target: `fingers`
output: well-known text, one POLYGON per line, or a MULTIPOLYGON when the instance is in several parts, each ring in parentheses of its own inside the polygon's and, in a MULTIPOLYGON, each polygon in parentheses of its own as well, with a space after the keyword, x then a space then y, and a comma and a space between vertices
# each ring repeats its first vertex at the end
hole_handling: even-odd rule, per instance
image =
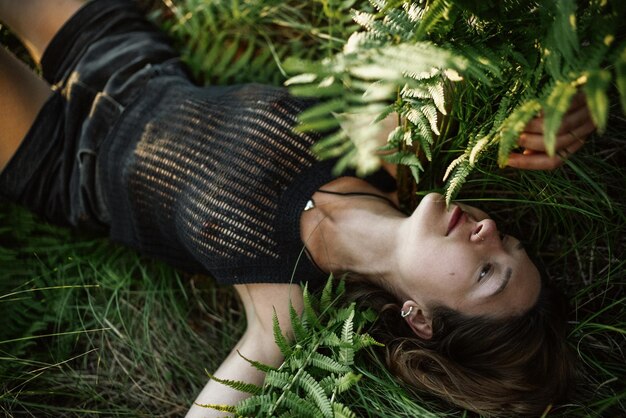
MULTIPOLYGON (((575 127, 574 124, 578 123, 582 124, 587 119, 591 119, 591 117, 586 102, 585 96, 581 91, 573 97, 569 108, 563 117, 562 123, 559 132, 565 132, 575 127), (565 128, 564 123, 571 125, 565 128)), ((538 116, 534 118, 528 123, 524 129, 524 132, 539 134, 543 134, 543 123, 544 125, 543 111, 538 116)))
MULTIPOLYGON (((595 131, 595 126, 590 118, 586 120, 580 119, 576 115, 576 120, 563 121, 562 127, 557 135, 555 145, 555 150, 562 150, 571 146, 576 142, 584 142, 589 135, 595 131)), ((544 134, 530 133, 526 132, 521 134, 518 143, 522 148, 546 153, 546 147, 544 141, 544 134)), ((588 114, 588 110, 583 110, 583 112, 588 114)))
POLYGON ((507 163, 508 166, 521 169, 536 170, 551 170, 560 167, 569 156, 576 152, 584 145, 584 141, 580 140, 576 140, 568 146, 558 151, 556 156, 550 157, 547 153, 528 150, 521 154, 513 153, 509 156, 507 163))
POLYGON ((508 166, 524 169, 535 169, 548 170, 556 168, 562 165, 565 159, 582 147, 585 141, 596 129, 589 110, 584 93, 578 92, 572 99, 570 106, 562 119, 561 124, 556 134, 555 145, 556 156, 548 156, 545 142, 543 113, 531 120, 526 126, 518 141, 519 146, 525 150, 522 154, 513 153, 509 155, 508 166))

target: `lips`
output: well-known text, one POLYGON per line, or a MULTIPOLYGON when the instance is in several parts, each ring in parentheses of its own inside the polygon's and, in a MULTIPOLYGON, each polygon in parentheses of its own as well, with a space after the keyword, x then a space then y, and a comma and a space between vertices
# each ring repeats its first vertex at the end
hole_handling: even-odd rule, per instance
POLYGON ((463 214, 464 213, 459 206, 455 206, 451 213, 450 219, 448 225, 447 231, 445 235, 448 236, 453 229, 461 222, 463 214))

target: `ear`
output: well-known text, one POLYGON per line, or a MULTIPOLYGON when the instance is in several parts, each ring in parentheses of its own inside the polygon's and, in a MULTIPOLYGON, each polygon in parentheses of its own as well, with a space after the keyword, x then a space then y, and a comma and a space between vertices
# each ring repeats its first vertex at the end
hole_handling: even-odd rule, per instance
POLYGON ((410 300, 405 302, 402 307, 402 312, 407 315, 403 318, 411 328, 416 335, 423 339, 427 340, 432 337, 432 321, 430 317, 415 301, 410 300))

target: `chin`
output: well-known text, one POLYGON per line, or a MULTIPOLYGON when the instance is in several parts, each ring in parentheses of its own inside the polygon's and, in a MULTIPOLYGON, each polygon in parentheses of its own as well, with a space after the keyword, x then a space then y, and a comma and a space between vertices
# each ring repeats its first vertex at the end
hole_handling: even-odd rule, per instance
MULTIPOLYGON (((437 226, 442 222, 441 220, 447 213, 444 196, 438 193, 430 193, 423 197, 418 206, 413 213, 412 216, 420 226, 420 228, 431 229, 434 227, 438 230, 437 226)), ((445 230, 445 225, 443 227, 445 230)))

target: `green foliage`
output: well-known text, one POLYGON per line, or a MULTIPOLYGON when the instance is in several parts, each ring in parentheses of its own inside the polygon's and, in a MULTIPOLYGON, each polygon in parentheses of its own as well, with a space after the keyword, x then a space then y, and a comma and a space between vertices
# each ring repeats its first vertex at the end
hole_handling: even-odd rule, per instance
POLYGON ((208 279, 183 277, 167 266, 144 259, 128 249, 113 245, 106 240, 49 225, 20 208, 2 203, 0 210, 0 313, 5 320, 0 330, 0 406, 3 416, 76 417, 109 416, 151 416, 155 411, 174 416, 183 415, 206 381, 202 368, 215 369, 234 344, 244 325, 240 314, 233 309, 233 294, 214 286, 208 279))
POLYGON ((345 34, 354 30, 355 24, 351 21, 349 10, 355 1, 318 0, 307 2, 272 0, 238 2, 231 0, 165 0, 165 6, 154 13, 153 17, 161 22, 161 26, 175 39, 184 60, 198 79, 208 84, 230 84, 254 81, 271 84, 280 84, 287 78, 282 64, 287 57, 299 57, 306 58, 332 55, 341 48, 346 38, 345 34))
POLYGON ((543 110, 545 117, 545 143, 549 154, 553 156, 556 136, 562 118, 577 90, 582 89, 592 109, 592 118, 602 132, 605 128, 608 112, 608 91, 614 78, 624 102, 624 54, 615 41, 626 18, 623 7, 617 6, 617 2, 576 2, 572 0, 545 3, 507 1, 481 4, 465 1, 442 0, 411 2, 371 1, 374 12, 354 11, 354 19, 362 27, 351 35, 342 51, 333 57, 307 61, 288 61, 284 68, 296 75, 287 82, 295 94, 313 95, 333 100, 333 109, 324 113, 322 104, 314 113, 303 118, 303 129, 340 126, 340 133, 334 132, 318 145, 317 150, 322 157, 341 157, 336 168, 356 167, 359 174, 366 174, 378 168, 379 160, 373 155, 380 145, 376 122, 385 114, 396 111, 402 121, 398 129, 389 135, 387 149, 394 148, 398 151, 387 158, 394 162, 408 162, 415 180, 419 182, 424 165, 406 157, 412 153, 423 163, 433 160, 432 142, 451 140, 465 152, 448 167, 447 201, 453 198, 486 154, 497 147, 501 166, 505 165, 510 152, 516 148, 516 138, 526 122, 543 110), (441 117, 450 117, 458 123, 456 131, 440 134, 441 117), (505 112, 507 119, 493 120, 494 106, 505 112))
MULTIPOLYGON (((311 295, 305 288, 304 292, 305 308, 301 318, 297 315, 291 315, 291 325, 296 335, 294 341, 287 341, 279 327, 276 315, 274 317, 274 334, 276 343, 285 357, 284 363, 277 369, 251 362, 253 366, 268 371, 262 388, 242 382, 215 380, 230 387, 255 394, 239 403, 232 412, 239 416, 255 416, 259 417, 274 416, 321 417, 327 418, 356 416, 349 408, 339 402, 340 395, 352 389, 362 377, 353 371, 354 357, 359 350, 379 344, 362 329, 375 318, 369 311, 359 312, 354 305, 342 308, 338 303, 344 292, 343 284, 333 287, 334 281, 331 275, 319 298, 311 295)), ((204 405, 210 408, 223 410, 221 405, 204 405)))
MULTIPOLYGON (((339 54, 359 23, 360 31, 373 38, 372 48, 415 42, 429 43, 467 61, 466 69, 415 82, 402 93, 403 84, 386 98, 373 100, 379 108, 367 124, 390 112, 407 112, 422 101, 438 108, 437 127, 441 135, 423 135, 433 131, 426 115, 419 126, 404 118, 387 147, 402 150, 388 159, 412 166, 423 190, 435 189, 453 160, 460 171, 449 174, 448 190, 452 196, 488 209, 500 228, 522 238, 530 253, 538 253, 548 265, 548 276, 572 298, 570 340, 584 366, 580 395, 549 414, 562 417, 625 416, 626 394, 624 387, 626 310, 623 280, 626 276, 624 183, 626 120, 618 114, 626 109, 626 44, 621 30, 626 2, 577 2, 575 37, 563 11, 537 9, 538 1, 455 0, 446 3, 447 13, 433 13, 429 30, 419 35, 408 30, 414 20, 421 19, 428 2, 311 1, 282 3, 262 1, 230 2, 177 0, 159 14, 199 79, 210 84, 249 81, 282 83, 285 77, 279 68, 289 56, 304 61, 315 69, 295 84, 333 99, 345 86, 306 85, 339 54), (593 120, 603 121, 603 89, 608 88, 609 117, 604 138, 589 142, 562 171, 521 173, 498 169, 495 157, 498 148, 504 159, 515 146, 519 128, 542 108, 558 81, 581 87, 591 102, 600 104, 593 120), (578 40, 578 48, 569 41, 550 49, 567 51, 576 58, 544 57, 545 44, 561 42, 555 31, 547 43, 550 22, 555 22, 560 12, 559 27, 578 40), (227 71, 252 43, 254 48, 237 72, 227 71), (273 11, 291 7, 282 14, 292 18, 281 21, 273 11), (213 71, 225 56, 224 74, 213 71), (216 20, 214 28, 202 20, 213 14, 216 20), (220 27, 231 29, 219 42, 220 27), (432 161, 428 162, 427 145, 431 145, 432 161), (376 40, 375 33, 389 34, 376 40)), ((202 369, 216 370, 245 327, 240 308, 230 292, 201 277, 188 277, 99 239, 53 227, 12 206, 0 206, 0 315, 7 319, 0 330, 0 407, 7 416, 121 417, 163 415, 182 417, 206 380, 202 369)), ((294 416, 319 416, 318 407, 302 386, 289 386, 302 363, 330 399, 335 417, 463 417, 469 415, 401 386, 370 347, 358 353, 350 367, 341 363, 342 331, 351 308, 335 310, 330 317, 319 306, 336 306, 331 288, 321 299, 305 294, 302 327, 291 345, 294 370, 284 365, 279 371, 250 360, 253 366, 267 373, 264 389, 272 394, 254 396, 236 407, 243 416, 274 407, 286 386, 296 390, 286 392, 280 404, 294 416), (307 329, 318 329, 327 323, 335 332, 318 334, 321 348, 309 357, 295 354, 308 350, 307 329)), ((338 100, 310 118, 323 121, 328 113, 345 113, 345 106, 366 107, 360 92, 381 93, 375 80, 365 80, 348 73, 358 83, 356 96, 338 100)), ((375 342, 354 325, 354 352, 375 342)), ((2 30, 2 43, 14 50, 16 42, 2 30)), ((374 312, 355 313, 371 322, 374 312)), ((340 126, 339 120, 334 119, 321 130, 340 126)), ((342 138, 347 152, 355 146, 342 138)))

